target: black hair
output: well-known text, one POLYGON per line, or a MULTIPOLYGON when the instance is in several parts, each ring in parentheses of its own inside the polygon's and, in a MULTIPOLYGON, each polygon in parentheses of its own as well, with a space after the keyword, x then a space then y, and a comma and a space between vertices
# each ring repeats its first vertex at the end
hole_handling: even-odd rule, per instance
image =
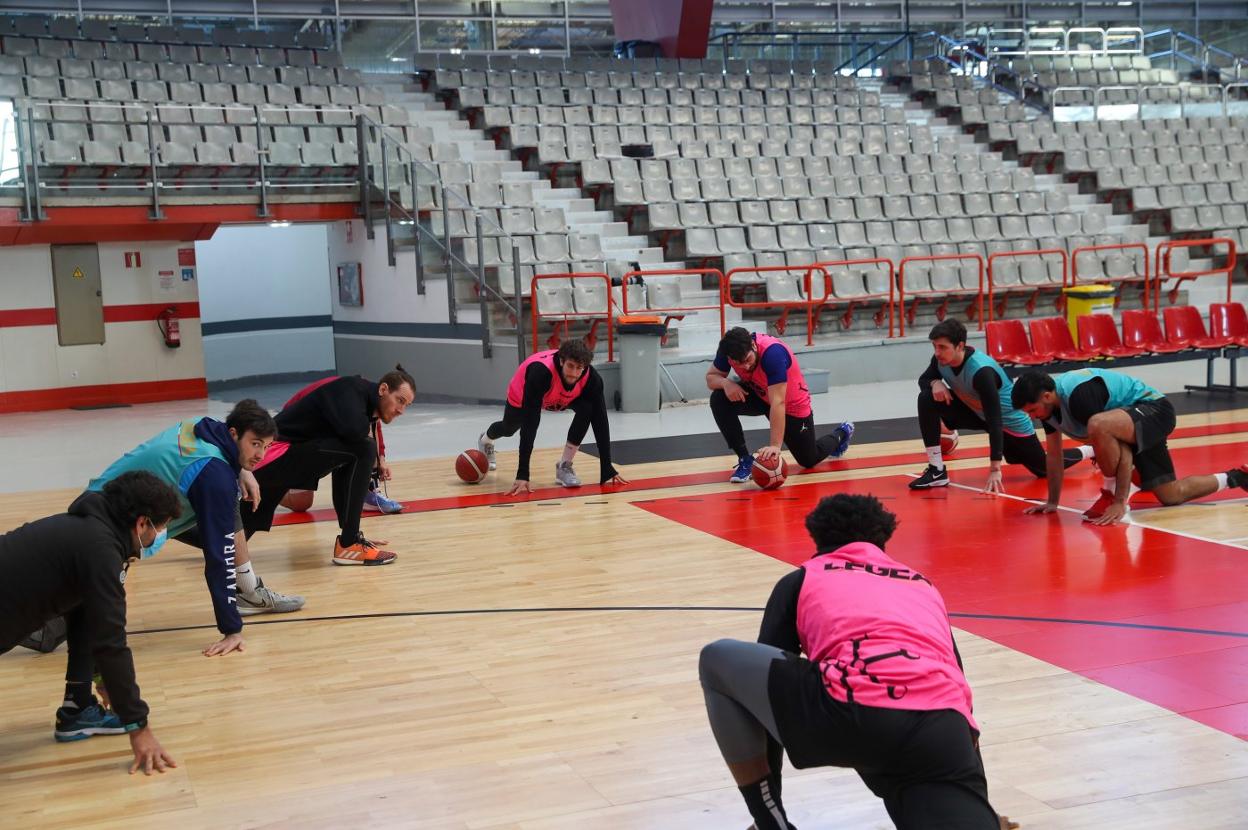
POLYGON ((240 439, 249 431, 259 438, 268 438, 276 436, 277 429, 273 416, 254 399, 244 399, 237 403, 227 417, 225 422, 227 426, 235 431, 236 435, 240 439))
POLYGON ((755 348, 755 341, 750 331, 742 327, 734 327, 726 332, 720 342, 719 346, 729 360, 740 362, 755 348))
POLYGON ((1036 403, 1045 391, 1055 391, 1055 382, 1047 373, 1039 371, 1030 371, 1023 374, 1015 381, 1011 395, 1011 404, 1015 409, 1019 409, 1028 404, 1036 403))
POLYGON ((592 365, 593 354, 583 339, 570 339, 560 344, 557 354, 561 361, 571 360, 585 367, 592 365))
POLYGON ((182 514, 177 491, 150 472, 139 470, 124 473, 109 481, 102 487, 102 494, 115 514, 122 519, 127 526, 132 526, 141 517, 147 517, 156 525, 162 525, 182 514))
POLYGON ((412 389, 413 397, 416 395, 416 385, 412 376, 403 368, 401 364, 396 364, 395 368, 382 376, 378 384, 385 384, 392 392, 404 384, 406 384, 412 389))
POLYGON ((930 342, 942 338, 947 340, 954 346, 965 343, 967 339, 967 331, 964 325, 956 319, 950 318, 937 323, 930 331, 928 337, 930 342))
POLYGON ((871 495, 838 494, 823 498, 805 519, 805 526, 815 544, 818 553, 827 553, 854 542, 868 542, 882 549, 893 534, 897 525, 897 517, 885 508, 877 498, 871 495))

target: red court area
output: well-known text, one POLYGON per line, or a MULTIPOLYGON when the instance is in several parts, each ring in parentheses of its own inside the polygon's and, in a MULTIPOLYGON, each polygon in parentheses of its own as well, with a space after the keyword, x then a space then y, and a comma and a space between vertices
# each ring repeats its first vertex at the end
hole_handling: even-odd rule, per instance
MULTIPOLYGON (((1082 523, 1076 511, 1042 516, 1024 515, 1025 502, 1010 498, 992 498, 958 487, 912 492, 905 476, 890 475, 842 482, 803 484, 796 478, 777 491, 763 492, 747 484, 736 492, 636 502, 644 510, 797 565, 814 552, 802 520, 822 496, 865 491, 879 497, 901 520, 888 552, 926 574, 941 589, 956 626, 1146 700, 1226 732, 1248 740, 1248 549, 1140 526, 1096 527, 1082 523)), ((1222 470, 1243 460, 1248 444, 1238 443, 1173 451, 1179 475, 1222 470)), ((1080 465, 1067 477, 1063 504, 1083 508, 1095 500, 1100 478, 1088 465, 1080 465)), ((1012 495, 1043 499, 1045 483, 1007 466, 1006 489, 1012 495)), ((974 487, 982 486, 984 469, 954 471, 954 481, 974 487)), ((758 604, 765 602, 771 585, 759 585, 758 604)), ((1242 490, 1218 495, 1243 498, 1242 490)))

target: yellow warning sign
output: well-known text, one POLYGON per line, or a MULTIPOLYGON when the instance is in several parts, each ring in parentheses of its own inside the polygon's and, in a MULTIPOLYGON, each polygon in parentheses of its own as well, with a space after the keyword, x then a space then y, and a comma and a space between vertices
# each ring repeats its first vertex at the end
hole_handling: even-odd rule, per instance
POLYGON ((76 267, 71 275, 75 279, 84 279, 84 274, 82 270, 76 267))

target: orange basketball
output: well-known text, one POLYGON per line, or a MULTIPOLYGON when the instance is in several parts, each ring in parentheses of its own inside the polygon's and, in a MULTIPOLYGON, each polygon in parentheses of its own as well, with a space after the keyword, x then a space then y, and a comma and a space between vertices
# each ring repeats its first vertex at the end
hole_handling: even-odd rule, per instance
POLYGON ((298 512, 304 512, 310 510, 314 500, 315 492, 308 490, 289 490, 280 502, 281 506, 285 507, 290 510, 298 512))
POLYGON ((460 453, 456 460, 455 466, 456 472, 460 479, 467 483, 473 484, 478 483, 484 479, 488 472, 488 462, 485 455, 477 449, 469 449, 460 453))
POLYGON ((943 457, 951 457, 956 451, 959 440, 959 436, 956 430, 949 430, 942 426, 942 432, 940 442, 941 451, 943 457))
POLYGON ((787 463, 782 456, 765 461, 756 457, 751 471, 751 477, 756 485, 764 490, 773 490, 784 484, 788 474, 787 463))

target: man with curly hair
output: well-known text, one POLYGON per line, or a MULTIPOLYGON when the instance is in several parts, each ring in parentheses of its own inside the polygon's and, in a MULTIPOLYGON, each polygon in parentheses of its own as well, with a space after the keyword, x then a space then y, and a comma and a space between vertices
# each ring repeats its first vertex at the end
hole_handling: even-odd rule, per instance
POLYGON ((961 830, 995 830, 1006 825, 989 804, 971 697, 940 593, 924 575, 887 555, 883 549, 895 530, 897 520, 874 496, 840 494, 823 499, 805 520, 817 554, 777 583, 767 604, 757 644, 724 639, 703 648, 699 669, 712 731, 758 830, 787 830, 790 826, 781 799, 781 761, 786 749, 795 768, 834 766, 854 768, 899 828, 957 828, 961 830))

